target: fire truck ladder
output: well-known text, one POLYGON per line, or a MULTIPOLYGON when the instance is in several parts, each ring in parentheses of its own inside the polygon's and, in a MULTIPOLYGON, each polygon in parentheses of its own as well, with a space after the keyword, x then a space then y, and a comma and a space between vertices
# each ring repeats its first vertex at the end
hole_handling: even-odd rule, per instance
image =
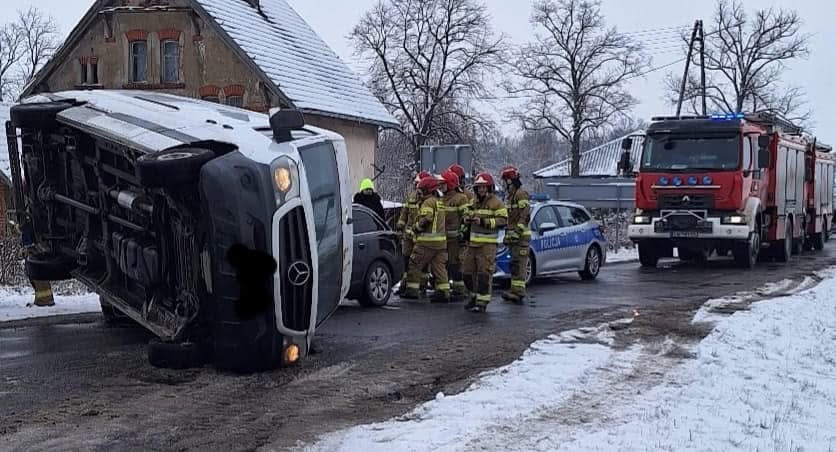
POLYGON ((760 123, 767 127, 769 133, 785 133, 785 134, 801 136, 805 130, 802 127, 791 122, 791 121, 776 113, 771 111, 759 111, 744 115, 744 119, 748 121, 760 123))

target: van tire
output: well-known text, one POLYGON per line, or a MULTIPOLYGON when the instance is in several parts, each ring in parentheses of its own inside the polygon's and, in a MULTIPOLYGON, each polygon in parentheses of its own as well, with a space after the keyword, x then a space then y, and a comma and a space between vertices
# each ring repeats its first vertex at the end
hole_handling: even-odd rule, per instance
POLYGON ((21 128, 48 129, 55 129, 59 124, 56 119, 58 113, 74 106, 69 102, 43 102, 41 103, 27 103, 15 105, 10 108, 10 119, 14 127, 21 128))
POLYGON ((158 152, 150 153, 137 158, 136 167, 140 184, 149 188, 171 188, 196 183, 199 178, 200 168, 215 157, 214 151, 201 148, 175 148, 158 152))

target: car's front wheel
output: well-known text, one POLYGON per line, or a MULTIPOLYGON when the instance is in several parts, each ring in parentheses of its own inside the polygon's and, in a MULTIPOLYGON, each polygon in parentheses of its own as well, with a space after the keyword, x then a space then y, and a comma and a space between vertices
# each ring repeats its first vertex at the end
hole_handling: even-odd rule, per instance
POLYGON ((379 260, 373 262, 367 272, 364 283, 364 290, 358 301, 362 306, 369 307, 378 307, 386 305, 392 294, 394 285, 391 271, 385 262, 379 260))
POLYGON ((168 188, 186 185, 194 183, 198 180, 201 167, 215 157, 215 153, 211 150, 200 148, 176 148, 144 155, 137 159, 136 166, 141 185, 150 188, 168 188))
POLYGON ((579 272, 581 279, 586 280, 595 280, 599 273, 602 261, 601 252, 597 246, 591 246, 588 250, 586 256, 584 268, 583 270, 579 272))

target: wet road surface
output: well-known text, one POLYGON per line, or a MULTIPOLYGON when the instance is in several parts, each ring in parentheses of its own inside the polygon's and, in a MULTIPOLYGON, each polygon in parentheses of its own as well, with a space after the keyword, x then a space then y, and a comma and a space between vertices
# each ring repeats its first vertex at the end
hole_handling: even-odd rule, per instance
POLYGON ((836 263, 836 245, 830 243, 822 253, 797 256, 791 266, 765 262, 749 273, 734 268, 731 261, 714 261, 709 266, 687 265, 674 260, 663 261, 658 269, 641 269, 636 262, 605 266, 596 282, 582 282, 575 274, 536 283, 530 289, 531 298, 525 306, 506 305, 496 297, 484 316, 463 311, 461 304, 441 305, 393 299, 385 309, 364 309, 352 303, 340 308, 318 333, 316 343, 321 352, 307 358, 299 367, 246 376, 223 374, 210 367, 181 371, 152 368, 146 361, 145 346, 151 336, 140 328, 104 326, 96 316, 86 315, 0 324, 0 449, 42 450, 82 448, 88 450, 220 449, 249 450, 266 445, 278 449, 331 430, 358 423, 384 419, 404 412, 442 390, 448 393, 463 389, 476 373, 512 362, 531 342, 555 332, 647 310, 690 312, 708 299, 751 289, 786 278, 798 279, 836 263))

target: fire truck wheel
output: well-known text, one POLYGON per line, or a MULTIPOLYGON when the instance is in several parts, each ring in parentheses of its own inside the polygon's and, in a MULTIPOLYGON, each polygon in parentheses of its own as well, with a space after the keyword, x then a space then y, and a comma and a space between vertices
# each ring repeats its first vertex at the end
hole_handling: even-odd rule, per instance
POLYGON ((788 218, 785 222, 785 239, 781 240, 775 241, 776 249, 774 255, 775 259, 779 262, 783 262, 784 263, 789 262, 792 254, 792 237, 793 229, 791 221, 788 218))
POLYGON ((737 266, 746 269, 753 269, 757 265, 760 246, 760 237, 757 232, 753 232, 747 242, 737 244, 733 250, 734 260, 737 266))
POLYGON ((816 251, 820 251, 823 250, 825 243, 825 235, 824 231, 819 233, 815 233, 813 237, 812 246, 816 251))
POLYGON ((657 248, 654 243, 641 243, 638 245, 639 253, 639 260, 642 267, 647 267, 656 268, 659 258, 659 253, 657 248))

